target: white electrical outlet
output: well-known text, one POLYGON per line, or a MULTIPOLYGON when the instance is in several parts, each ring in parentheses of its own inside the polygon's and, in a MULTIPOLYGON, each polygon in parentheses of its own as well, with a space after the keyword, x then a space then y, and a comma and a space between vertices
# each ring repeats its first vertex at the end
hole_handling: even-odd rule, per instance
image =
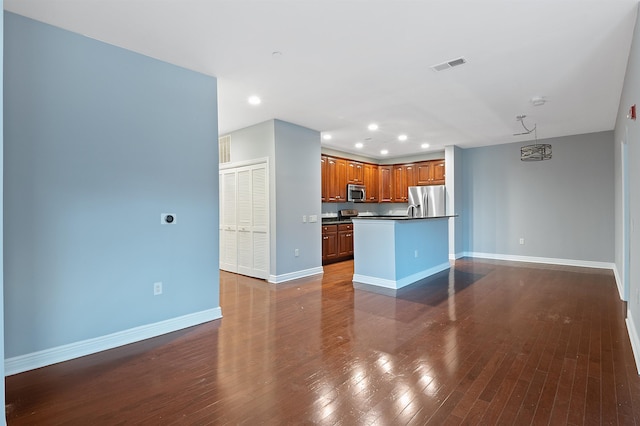
POLYGON ((162 286, 162 282, 155 282, 153 288, 154 296, 161 295, 163 291, 162 286))
POLYGON ((299 249, 296 248, 294 251, 295 258, 296 257, 300 256, 299 255, 299 249))
POLYGON ((308 216, 304 215, 302 217, 302 222, 305 223, 307 222, 307 217, 308 216))
POLYGON ((310 223, 314 223, 317 222, 317 215, 310 215, 309 217, 309 221, 310 223))
POLYGON ((521 245, 524 245, 525 243, 525 239, 521 237, 519 240, 519 244, 521 245))

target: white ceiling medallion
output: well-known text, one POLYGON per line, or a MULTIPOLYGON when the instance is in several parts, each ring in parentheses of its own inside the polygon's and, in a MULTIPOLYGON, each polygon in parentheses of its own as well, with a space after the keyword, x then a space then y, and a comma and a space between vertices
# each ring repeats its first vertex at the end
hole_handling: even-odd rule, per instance
POLYGON ((533 106, 540 106, 544 105, 547 101, 547 99, 543 96, 533 96, 530 101, 533 106))

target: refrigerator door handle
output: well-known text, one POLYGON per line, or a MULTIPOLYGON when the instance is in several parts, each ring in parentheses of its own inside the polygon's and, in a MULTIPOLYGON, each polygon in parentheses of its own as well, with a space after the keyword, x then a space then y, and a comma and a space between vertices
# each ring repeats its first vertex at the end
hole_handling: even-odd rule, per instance
POLYGON ((422 195, 422 207, 423 205, 422 212, 422 217, 427 217, 429 216, 428 205, 429 202, 428 197, 428 192, 426 191, 424 191, 422 195))

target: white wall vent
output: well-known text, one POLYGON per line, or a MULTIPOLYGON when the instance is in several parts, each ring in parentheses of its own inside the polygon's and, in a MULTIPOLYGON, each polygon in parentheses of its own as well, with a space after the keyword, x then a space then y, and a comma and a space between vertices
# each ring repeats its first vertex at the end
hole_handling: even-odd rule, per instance
POLYGON ((230 149, 231 135, 226 135, 219 138, 219 163, 230 163, 230 149))
POLYGON ((442 63, 431 66, 432 69, 437 72, 452 68, 461 65, 465 64, 467 62, 465 58, 461 57, 456 59, 455 59, 442 63))

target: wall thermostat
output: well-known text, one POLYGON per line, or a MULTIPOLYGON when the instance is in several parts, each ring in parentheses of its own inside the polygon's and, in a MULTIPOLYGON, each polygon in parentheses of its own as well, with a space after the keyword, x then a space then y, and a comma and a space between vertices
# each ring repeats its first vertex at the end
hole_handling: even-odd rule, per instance
POLYGON ((175 214, 169 213, 162 213, 161 216, 161 224, 176 224, 177 222, 177 218, 175 214))

